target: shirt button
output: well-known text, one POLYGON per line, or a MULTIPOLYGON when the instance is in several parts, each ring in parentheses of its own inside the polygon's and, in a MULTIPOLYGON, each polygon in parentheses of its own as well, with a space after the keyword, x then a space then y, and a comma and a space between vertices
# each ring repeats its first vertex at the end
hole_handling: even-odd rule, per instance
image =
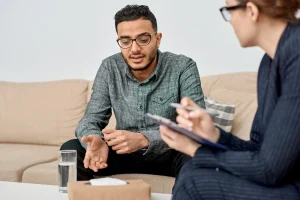
POLYGON ((163 99, 164 98, 160 97, 160 101, 163 101, 163 99))
POLYGON ((144 106, 140 105, 140 109, 143 109, 143 107, 144 106))
POLYGON ((216 168, 217 173, 219 170, 219 168, 216 168))

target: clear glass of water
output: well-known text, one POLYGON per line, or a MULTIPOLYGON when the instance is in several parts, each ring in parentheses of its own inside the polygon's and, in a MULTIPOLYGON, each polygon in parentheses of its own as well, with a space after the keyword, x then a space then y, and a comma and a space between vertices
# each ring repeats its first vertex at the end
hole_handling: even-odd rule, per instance
POLYGON ((62 150, 60 151, 59 152, 58 164, 59 182, 59 192, 66 193, 67 193, 67 183, 70 181, 76 181, 77 179, 77 151, 75 150, 62 150))

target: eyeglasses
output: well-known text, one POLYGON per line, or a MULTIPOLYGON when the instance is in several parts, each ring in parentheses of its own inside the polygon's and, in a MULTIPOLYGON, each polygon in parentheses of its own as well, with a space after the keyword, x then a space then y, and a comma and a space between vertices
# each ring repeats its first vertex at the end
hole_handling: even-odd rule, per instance
POLYGON ((246 3, 238 5, 235 6, 227 7, 226 6, 221 8, 220 7, 220 11, 225 21, 227 21, 227 22, 231 20, 231 12, 229 11, 235 10, 240 8, 244 8, 246 7, 246 3))
POLYGON ((134 39, 128 38, 122 38, 117 40, 118 45, 122 48, 125 49, 130 48, 132 45, 134 40, 137 44, 137 45, 142 46, 147 46, 151 41, 153 35, 157 33, 158 32, 155 32, 151 34, 143 34, 138 36, 134 39))

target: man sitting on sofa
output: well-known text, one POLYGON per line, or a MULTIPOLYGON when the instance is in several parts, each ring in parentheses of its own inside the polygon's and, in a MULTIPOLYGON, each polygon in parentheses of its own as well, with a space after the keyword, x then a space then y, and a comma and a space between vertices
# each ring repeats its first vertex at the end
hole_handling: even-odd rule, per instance
POLYGON ((78 139, 70 140, 62 145, 61 150, 77 149, 77 180, 90 180, 94 175, 101 176, 126 173, 138 173, 164 175, 175 177, 183 164, 190 157, 169 148, 160 138, 159 125, 148 117, 144 114, 149 113, 159 115, 175 121, 176 115, 176 110, 170 106, 170 102, 178 102, 185 96, 189 97, 199 105, 205 107, 198 70, 195 62, 188 57, 167 52, 164 53, 158 50, 163 35, 157 32, 157 25, 156 18, 146 5, 128 5, 115 14, 115 26, 118 37, 117 42, 120 47, 121 53, 115 54, 103 60, 93 84, 93 92, 84 116, 79 123, 75 133, 78 139), (112 108, 116 117, 117 125, 116 130, 105 130, 112 113, 112 108))

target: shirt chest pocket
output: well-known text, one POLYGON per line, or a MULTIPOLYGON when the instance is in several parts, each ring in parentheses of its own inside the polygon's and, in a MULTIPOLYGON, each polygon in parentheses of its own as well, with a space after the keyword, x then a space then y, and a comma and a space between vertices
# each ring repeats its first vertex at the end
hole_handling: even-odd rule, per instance
POLYGON ((152 98, 152 102, 162 105, 166 104, 169 100, 174 99, 174 95, 175 97, 174 93, 170 94, 167 94, 169 95, 165 94, 155 95, 156 96, 152 98))
POLYGON ((148 109, 148 112, 153 114, 162 116, 166 117, 170 117, 176 115, 176 110, 170 106, 170 103, 178 102, 177 95, 176 97, 175 93, 161 93, 153 95, 152 95, 148 109))

